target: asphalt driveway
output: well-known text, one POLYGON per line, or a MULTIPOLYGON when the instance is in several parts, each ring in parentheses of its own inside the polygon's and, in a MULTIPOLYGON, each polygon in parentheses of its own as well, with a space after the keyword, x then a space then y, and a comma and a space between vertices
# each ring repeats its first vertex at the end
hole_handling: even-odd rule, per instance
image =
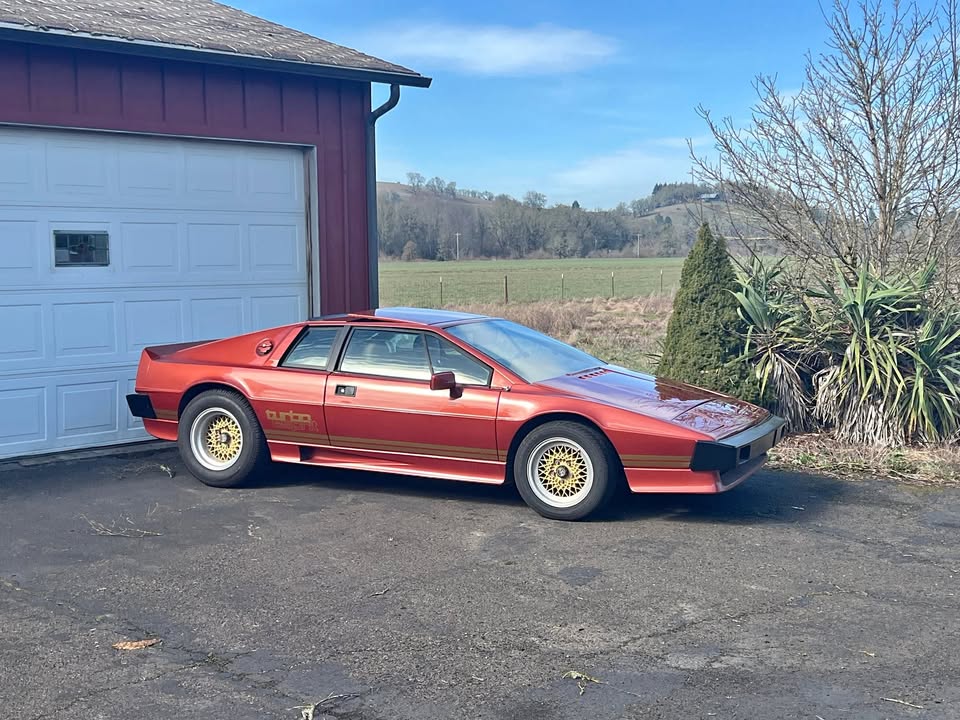
POLYGON ((313 716, 360 720, 492 718, 810 718, 960 718, 960 490, 911 489, 880 481, 850 482, 767 471, 721 497, 630 497, 597 523, 545 521, 526 507, 512 490, 363 474, 279 468, 260 487, 237 491, 209 489, 187 475, 172 451, 140 456, 0 468, 0 717, 20 719, 300 718, 303 707, 319 702, 313 716), (112 643, 150 638, 163 641, 142 650, 114 650, 112 643), (577 670, 601 683, 563 676, 577 670))

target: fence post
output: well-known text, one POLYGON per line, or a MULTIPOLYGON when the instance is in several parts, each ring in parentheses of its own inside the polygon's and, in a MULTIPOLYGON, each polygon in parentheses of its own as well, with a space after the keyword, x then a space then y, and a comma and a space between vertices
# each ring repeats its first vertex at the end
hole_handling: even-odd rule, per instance
POLYGON ((659 292, 661 296, 663 293, 663 270, 661 267, 659 275, 659 285, 660 289, 659 292))
POLYGON ((564 273, 561 273, 560 295, 560 300, 563 301, 564 299, 564 273))
POLYGON ((610 296, 612 299, 615 295, 615 282, 614 273, 615 272, 611 271, 611 292, 610 296))
POLYGON ((504 302, 506 305, 509 301, 508 288, 508 279, 506 273, 504 276, 503 288, 504 290, 504 302))
POLYGON ((440 276, 439 281, 439 292, 440 300, 439 304, 442 308, 443 304, 443 283, 442 276, 440 276))

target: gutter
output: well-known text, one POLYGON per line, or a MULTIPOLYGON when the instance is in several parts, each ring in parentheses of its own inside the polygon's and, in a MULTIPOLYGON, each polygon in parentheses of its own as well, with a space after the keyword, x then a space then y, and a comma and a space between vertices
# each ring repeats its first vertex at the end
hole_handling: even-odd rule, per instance
POLYGON ((369 309, 376 309, 379 305, 379 241, 377 211, 376 143, 375 125, 378 119, 397 106, 400 99, 400 85, 394 82, 390 87, 389 99, 369 114, 366 125, 366 167, 367 203, 368 287, 368 301, 369 309))

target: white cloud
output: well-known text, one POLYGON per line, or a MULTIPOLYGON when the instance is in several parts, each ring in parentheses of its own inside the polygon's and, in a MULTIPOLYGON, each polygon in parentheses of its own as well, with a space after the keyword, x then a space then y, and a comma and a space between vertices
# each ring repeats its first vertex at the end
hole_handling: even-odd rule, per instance
POLYGON ((494 25, 480 26, 435 23, 423 25, 405 25, 382 28, 366 35, 357 42, 379 56, 402 61, 436 63, 447 68, 480 75, 539 75, 575 71, 605 62, 618 52, 618 44, 615 39, 584 30, 545 25, 523 28, 494 25))
POLYGON ((700 148, 713 142, 712 136, 706 135, 702 135, 693 138, 681 137, 670 137, 656 138, 648 141, 648 144, 653 147, 673 149, 680 149, 686 152, 689 148, 689 143, 692 142, 695 147, 700 148))
MULTIPOLYGON (((655 138, 615 151, 586 158, 549 178, 543 185, 551 201, 567 203, 577 200, 585 207, 613 207, 619 202, 647 196, 657 182, 681 182, 690 180, 691 163, 685 138, 655 138)), ((708 138, 693 138, 695 147, 702 152, 708 138)))

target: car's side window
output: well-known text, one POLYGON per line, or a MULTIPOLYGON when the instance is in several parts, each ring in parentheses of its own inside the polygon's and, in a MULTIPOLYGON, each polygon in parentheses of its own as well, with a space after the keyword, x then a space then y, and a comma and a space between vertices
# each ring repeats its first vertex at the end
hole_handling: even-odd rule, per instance
POLYGON ((336 326, 332 327, 309 327, 296 344, 287 354, 281 363, 281 367, 305 369, 322 370, 326 368, 333 345, 340 328, 336 326))
POLYGON ((467 385, 489 385, 492 374, 492 369, 444 338, 431 334, 427 334, 427 345, 433 372, 437 373, 447 371, 454 372, 458 384, 467 385))
POLYGON ((430 380, 431 372, 423 335, 419 332, 412 332, 358 328, 353 330, 349 339, 340 364, 340 371, 354 373, 415 380, 430 380))

